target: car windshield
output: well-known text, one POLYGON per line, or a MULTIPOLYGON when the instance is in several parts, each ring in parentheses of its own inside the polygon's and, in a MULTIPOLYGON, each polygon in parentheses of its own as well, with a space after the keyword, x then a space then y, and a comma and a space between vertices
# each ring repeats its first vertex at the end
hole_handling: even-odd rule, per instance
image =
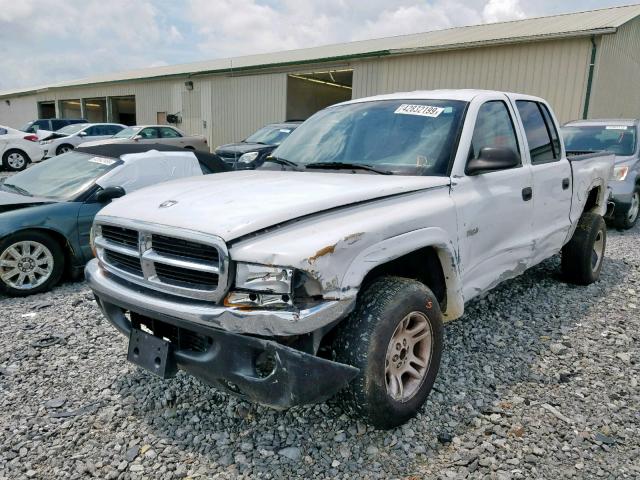
POLYGON ((128 127, 115 134, 113 138, 130 138, 134 136, 140 131, 141 127, 128 127))
POLYGON ((98 178, 122 163, 119 159, 95 156, 85 153, 72 151, 52 158, 44 162, 35 165, 9 178, 0 186, 3 190, 21 193, 27 195, 51 198, 57 200, 72 200, 92 186, 98 178))
POLYGON ((56 133, 63 135, 71 135, 76 133, 86 128, 88 128, 87 124, 79 123, 75 124, 68 125, 58 130, 57 131, 56 133))
POLYGON ((606 150, 620 156, 628 156, 633 154, 635 150, 636 140, 636 130, 635 126, 622 125, 587 125, 583 126, 566 126, 562 128, 562 132, 566 150, 570 152, 593 152, 606 150))
POLYGON ((284 139, 288 137, 291 132, 295 129, 295 127, 283 126, 265 126, 244 140, 244 142, 251 143, 260 143, 270 145, 280 145, 284 139))
POLYGON ((34 133, 38 130, 38 126, 33 124, 35 123, 32 121, 24 125, 20 130, 24 132, 30 133, 34 133))
POLYGON ((313 163, 350 164, 360 164, 397 174, 443 176, 448 174, 448 167, 456 148, 457 139, 464 115, 466 102, 443 100, 412 100, 371 101, 330 107, 317 113, 295 130, 272 154, 275 158, 291 161, 303 167, 313 163))

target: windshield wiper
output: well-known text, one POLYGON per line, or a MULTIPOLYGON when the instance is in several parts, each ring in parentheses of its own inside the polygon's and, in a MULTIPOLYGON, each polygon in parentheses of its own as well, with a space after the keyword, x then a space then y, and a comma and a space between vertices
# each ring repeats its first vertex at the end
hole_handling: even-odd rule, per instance
POLYGON ((393 172, 386 170, 379 169, 370 165, 364 164, 354 163, 332 162, 316 162, 305 165, 307 169, 359 169, 373 172, 378 174, 387 175, 393 175, 393 172))
POLYGON ((33 196, 31 193, 24 189, 13 184, 5 183, 3 183, 2 186, 12 190, 22 195, 29 196, 33 196))
POLYGON ((276 157, 270 155, 265 158, 264 162, 269 162, 291 167, 298 168, 300 165, 292 161, 280 157, 276 157))

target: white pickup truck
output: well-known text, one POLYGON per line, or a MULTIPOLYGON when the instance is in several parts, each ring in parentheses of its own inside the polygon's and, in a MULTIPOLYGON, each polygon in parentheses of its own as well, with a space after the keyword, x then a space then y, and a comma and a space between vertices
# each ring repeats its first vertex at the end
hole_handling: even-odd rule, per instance
POLYGON ((172 182, 133 193, 101 210, 94 223, 93 244, 97 258, 86 266, 87 280, 108 320, 129 338, 128 360, 165 378, 182 369, 226 391, 278 409, 323 400, 337 393, 348 411, 383 429, 395 426, 414 416, 429 394, 436 377, 443 348, 443 322, 461 317, 466 302, 562 251, 562 269, 567 280, 584 285, 598 280, 605 252, 606 230, 602 217, 607 207, 607 183, 613 170, 614 156, 595 154, 567 158, 552 110, 541 98, 494 91, 444 90, 392 94, 355 100, 324 109, 302 124, 257 171, 239 171, 172 182))

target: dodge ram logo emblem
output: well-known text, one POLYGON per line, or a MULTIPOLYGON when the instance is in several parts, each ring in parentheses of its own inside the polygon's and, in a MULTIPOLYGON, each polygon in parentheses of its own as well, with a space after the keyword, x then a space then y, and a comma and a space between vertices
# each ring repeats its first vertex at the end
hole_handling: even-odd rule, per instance
POLYGON ((159 208, 167 208, 172 206, 178 203, 177 201, 173 200, 167 200, 159 205, 159 208))

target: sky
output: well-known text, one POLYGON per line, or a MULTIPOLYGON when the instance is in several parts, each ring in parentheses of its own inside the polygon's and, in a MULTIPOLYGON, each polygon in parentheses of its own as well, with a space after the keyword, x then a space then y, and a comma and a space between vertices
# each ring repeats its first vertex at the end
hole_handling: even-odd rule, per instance
POLYGON ((434 0, 426 1, 404 0, 76 0, 0 0, 0 90, 43 85, 100 74, 234 56, 285 50, 441 29, 459 26, 517 19, 629 4, 634 1, 593 0, 434 0))

